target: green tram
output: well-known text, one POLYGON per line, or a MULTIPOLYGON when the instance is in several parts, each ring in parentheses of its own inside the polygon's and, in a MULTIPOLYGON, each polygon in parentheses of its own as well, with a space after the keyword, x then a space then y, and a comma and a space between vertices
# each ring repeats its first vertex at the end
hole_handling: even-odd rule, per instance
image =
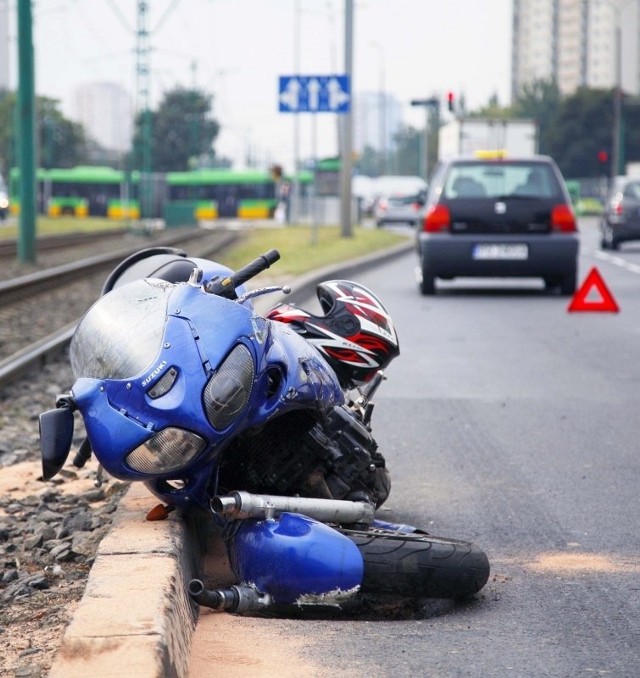
MULTIPOLYGON (((279 199, 279 184, 268 170, 200 169, 188 172, 174 172, 166 174, 167 200, 165 210, 167 222, 171 220, 170 212, 190 214, 195 221, 214 220, 218 218, 261 219, 273 218, 279 199)), ((307 191, 313 180, 313 174, 309 172, 301 172, 298 177, 301 186, 307 191)), ((284 181, 291 182, 292 178, 286 177, 284 181)))
MULTIPOLYGON (((268 170, 203 169, 151 175, 149 214, 140 214, 140 173, 132 172, 128 181, 125 172, 108 167, 83 166, 68 169, 40 169, 37 173, 37 194, 38 212, 53 217, 64 215, 105 217, 111 219, 164 218, 167 225, 190 224, 221 218, 256 219, 272 219, 279 201, 280 185, 268 170)), ((13 215, 19 213, 19 170, 13 169, 10 175, 10 203, 13 215)), ((313 172, 303 171, 297 175, 301 195, 307 195, 313 182, 313 172)), ((291 184, 293 177, 285 177, 284 181, 291 184)))
MULTIPOLYGON (((137 198, 139 179, 138 173, 133 174, 128 182, 125 172, 108 167, 90 166, 79 166, 72 168, 38 169, 37 174, 37 204, 38 212, 53 217, 68 215, 79 217, 94 216, 112 219, 139 218, 140 214, 139 202, 137 198)), ((12 169, 10 176, 10 196, 11 210, 13 214, 19 213, 19 169, 12 169)))

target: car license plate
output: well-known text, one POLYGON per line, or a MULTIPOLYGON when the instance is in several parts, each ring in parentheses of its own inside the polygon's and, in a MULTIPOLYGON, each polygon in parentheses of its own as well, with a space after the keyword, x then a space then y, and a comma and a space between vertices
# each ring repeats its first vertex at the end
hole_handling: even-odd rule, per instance
POLYGON ((472 258, 475 260, 526 260, 528 257, 528 246, 525 244, 478 244, 473 247, 472 258))

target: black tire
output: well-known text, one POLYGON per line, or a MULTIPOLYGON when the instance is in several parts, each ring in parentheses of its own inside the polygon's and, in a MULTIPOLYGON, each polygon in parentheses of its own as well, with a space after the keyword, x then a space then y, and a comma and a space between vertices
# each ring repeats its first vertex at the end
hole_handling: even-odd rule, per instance
POLYGON ((574 270, 562 277, 560 285, 560 291, 561 295, 566 296, 572 296, 575 294, 577 287, 577 272, 578 271, 574 270))
POLYGON ((460 599, 473 595, 481 590, 489 578, 490 566, 486 554, 472 543, 418 533, 402 533, 380 529, 365 530, 340 530, 358 546, 364 561, 364 575, 361 589, 362 593, 389 595, 416 598, 460 599))
POLYGON ((434 295, 436 292, 435 276, 428 274, 423 268, 422 273, 422 279, 420 283, 420 290, 423 295, 434 295))
POLYGON ((544 280, 545 290, 550 293, 554 293, 560 284, 561 283, 561 279, 557 277, 545 277, 544 280))
POLYGON ((614 232, 610 225, 604 225, 602 228, 601 249, 609 249, 614 251, 619 249, 619 240, 614 236, 614 232))

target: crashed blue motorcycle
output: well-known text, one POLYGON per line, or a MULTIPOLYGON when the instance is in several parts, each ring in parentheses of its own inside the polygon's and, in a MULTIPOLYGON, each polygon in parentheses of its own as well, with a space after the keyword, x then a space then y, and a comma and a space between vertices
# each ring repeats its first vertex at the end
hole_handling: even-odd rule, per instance
POLYGON ((368 594, 409 598, 462 598, 479 592, 490 576, 487 555, 471 543, 429 535, 415 527, 379 521, 374 514, 390 494, 390 475, 371 431, 372 397, 385 378, 384 370, 399 353, 398 336, 388 312, 373 292, 353 281, 331 280, 316 287, 322 312, 316 315, 294 305, 280 304, 262 317, 252 303, 257 296, 287 289, 276 287, 247 289, 245 283, 280 259, 273 249, 236 272, 216 262, 192 257, 171 248, 146 248, 125 260, 107 277, 102 294, 79 323, 70 346, 70 359, 76 381, 68 394, 58 396, 55 408, 39 415, 43 477, 50 480, 66 463, 73 440, 74 412, 81 414, 87 434, 72 463, 81 468, 94 453, 102 469, 118 479, 143 482, 167 507, 208 514, 222 530, 236 584, 209 590, 200 578, 189 582, 189 593, 196 602, 214 609, 242 613, 319 601, 334 604, 368 594))

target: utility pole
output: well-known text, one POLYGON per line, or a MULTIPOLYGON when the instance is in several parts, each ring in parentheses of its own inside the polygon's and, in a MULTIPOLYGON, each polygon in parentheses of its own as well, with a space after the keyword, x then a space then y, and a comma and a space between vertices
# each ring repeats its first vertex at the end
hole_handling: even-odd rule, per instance
MULTIPOLYGON (((343 125, 343 130, 341 152, 341 220, 343 237, 353 237, 351 205, 352 189, 352 108, 350 104, 349 111, 342 115, 343 125)), ((345 39, 344 44, 345 74, 350 84, 350 91, 354 92, 353 83, 353 0, 345 0, 345 39)))
POLYGON ((35 133, 34 56, 32 33, 32 17, 31 0, 23 0, 17 3, 18 15, 18 48, 19 66, 18 121, 20 183, 20 213, 19 224, 18 257, 21 262, 36 262, 35 236, 36 232, 36 207, 35 188, 36 184, 35 167, 35 133))
POLYGON ((152 210, 152 178, 151 174, 152 168, 152 136, 150 102, 150 93, 149 32, 147 26, 148 1, 144 0, 139 0, 138 5, 137 28, 136 63, 138 109, 141 122, 141 167, 139 188, 140 196, 141 217, 150 217, 152 210))
POLYGON ((438 97, 432 97, 427 99, 411 100, 411 106, 421 106, 425 108, 426 114, 425 120, 424 149, 424 166, 423 168, 425 181, 428 181, 429 169, 430 165, 429 160, 429 154, 430 122, 432 110, 437 116, 436 121, 437 123, 436 130, 439 126, 438 116, 440 103, 438 97))

